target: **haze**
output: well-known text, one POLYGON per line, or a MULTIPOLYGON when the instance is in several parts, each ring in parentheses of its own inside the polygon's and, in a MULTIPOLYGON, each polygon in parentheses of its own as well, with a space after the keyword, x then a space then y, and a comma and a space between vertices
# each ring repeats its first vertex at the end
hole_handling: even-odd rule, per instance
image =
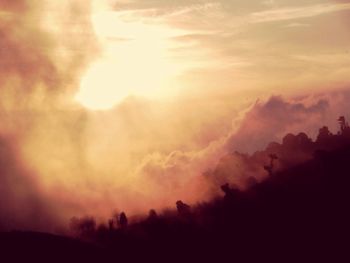
POLYGON ((302 0, 297 1, 285 0, 252 1, 234 0, 192 0, 180 1, 140 0, 106 1, 0 0, 0 158, 2 165, 0 179, 2 186, 0 228, 51 228, 58 222, 67 222, 70 217, 91 214, 106 218, 119 209, 136 216, 152 208, 161 209, 173 206, 176 200, 183 199, 190 204, 213 197, 211 183, 203 179, 202 174, 216 165, 219 157, 230 151, 252 152, 260 149, 271 140, 279 140, 287 132, 307 131, 313 137, 320 126, 327 125, 334 129, 336 116, 348 114, 347 110, 350 67, 350 1, 302 0), (266 101, 272 96, 278 102, 273 109, 266 101), (267 119, 263 112, 271 113, 267 119))

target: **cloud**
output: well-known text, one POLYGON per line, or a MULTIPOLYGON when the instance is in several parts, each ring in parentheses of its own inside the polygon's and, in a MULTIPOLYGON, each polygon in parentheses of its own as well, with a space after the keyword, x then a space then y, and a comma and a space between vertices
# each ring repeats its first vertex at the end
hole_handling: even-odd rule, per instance
POLYGON ((219 85, 221 90, 232 93, 246 89, 255 90, 255 95, 261 91, 277 90, 281 93, 292 91, 294 86, 312 88, 326 83, 330 86, 336 86, 339 80, 346 82, 348 71, 342 63, 338 63, 337 67, 303 61, 294 59, 293 55, 310 55, 315 56, 327 53, 332 54, 336 50, 340 53, 347 49, 349 41, 349 32, 347 28, 347 12, 349 3, 344 1, 310 0, 293 1, 289 0, 273 1, 244 1, 240 0, 230 1, 225 0, 207 1, 182 1, 178 2, 168 1, 112 1, 111 12, 126 24, 139 23, 151 27, 155 25, 178 31, 180 36, 167 39, 167 53, 172 61, 184 66, 182 74, 173 78, 176 86, 181 87, 180 91, 195 90, 200 94, 203 90, 215 93, 219 85), (318 75, 324 75, 323 83, 318 82, 318 75), (290 79, 289 83, 283 83, 286 78, 290 79), (330 35, 329 39, 323 36, 330 35), (279 86, 284 87, 282 92, 279 86))
MULTIPOLYGON (((307 85, 294 85, 294 81, 306 75, 311 76, 313 82, 328 82, 323 86, 338 87, 326 80, 335 71, 345 70, 347 64, 340 51, 335 55, 327 50, 313 50, 315 54, 310 54, 310 45, 292 46, 294 42, 306 41, 304 35, 288 38, 284 34, 288 30, 272 23, 246 23, 250 13, 265 10, 266 5, 245 1, 128 1, 118 2, 119 14, 124 13, 126 19, 137 19, 143 23, 166 23, 176 28, 185 28, 190 33, 175 40, 182 43, 172 50, 175 58, 190 58, 197 68, 188 75, 204 84, 197 90, 194 84, 177 97, 161 102, 130 98, 108 112, 89 112, 71 103, 86 66, 98 55, 99 48, 90 19, 90 8, 84 0, 68 1, 53 1, 0 1, 0 54, 3 58, 0 62, 0 131, 4 154, 0 159, 9 164, 3 167, 1 180, 7 202, 2 204, 4 214, 0 215, 2 227, 39 227, 32 219, 34 210, 37 216, 48 222, 68 222, 69 217, 95 213, 97 217, 106 218, 115 209, 124 210, 128 213, 142 213, 152 207, 161 209, 182 198, 187 202, 196 202, 210 198, 220 182, 208 180, 204 175, 208 170, 215 170, 220 159, 235 150, 251 152, 263 148, 271 140, 279 140, 287 132, 307 131, 314 136, 320 126, 335 123, 336 115, 344 113, 348 98, 343 93, 295 98, 271 97, 247 108, 259 93, 252 90, 249 81, 255 81, 264 97, 272 95, 268 80, 281 87, 272 91, 278 94, 295 94, 307 85), (21 214, 17 207, 27 207, 21 214), (332 69, 325 66, 330 60, 332 69), (236 118, 237 112, 241 112, 240 118, 236 118), (15 219, 11 225, 10 215, 15 219), (231 129, 231 119, 235 125, 231 129)), ((238 163, 243 170, 246 157, 235 156, 232 170, 238 163)), ((310 37, 309 44, 316 45, 311 31, 303 32, 310 37)), ((254 174, 256 170, 252 168, 249 173, 254 174)))
POLYGON ((346 3, 342 4, 341 3, 337 4, 323 4, 307 6, 283 8, 268 10, 253 13, 249 16, 252 23, 257 23, 277 21, 290 20, 301 18, 305 18, 317 16, 329 13, 342 11, 345 10, 350 10, 350 3, 346 3))
POLYGON ((208 146, 198 151, 185 152, 181 151, 173 151, 168 155, 164 155, 157 153, 147 156, 136 170, 136 174, 145 185, 147 190, 151 190, 146 195, 152 198, 149 203, 153 208, 163 208, 175 203, 176 199, 182 199, 192 203, 207 200, 211 197, 211 184, 204 180, 202 175, 209 169, 215 166, 218 160, 218 157, 224 154, 224 148, 222 147, 225 141, 225 136, 223 138, 210 142, 208 146))
POLYGON ((54 65, 50 60, 50 56, 48 52, 50 46, 48 37, 37 29, 37 26, 31 16, 37 12, 31 9, 26 1, 18 1, 22 4, 10 4, 6 1, 1 1, 2 5, 4 5, 8 14, 7 18, 0 18, 3 20, 0 27, 0 33, 1 37, 0 44, 0 54, 1 58, 0 65, 0 84, 2 95, 0 99, 0 105, 7 108, 16 107, 28 100, 31 93, 40 86, 44 88, 47 92, 55 89, 59 80, 54 65), (15 98, 9 98, 11 93, 18 93, 16 101, 11 101, 15 98))
POLYGON ((0 3, 0 8, 3 10, 7 10, 24 11, 22 10, 27 9, 29 4, 27 0, 20 0, 16 1, 6 0, 1 0, 0 3))
POLYGON ((321 92, 314 95, 308 95, 286 99, 279 96, 272 96, 266 102, 259 101, 247 112, 239 123, 239 128, 234 132, 228 140, 227 146, 228 152, 238 151, 244 153, 252 153, 257 150, 262 150, 272 141, 280 142, 284 135, 290 133, 297 134, 303 131, 315 140, 321 126, 328 126, 332 132, 336 133, 338 129, 338 125, 337 121, 338 117, 344 115, 350 118, 346 103, 350 94, 348 88, 327 93, 321 92))
POLYGON ((0 0, 0 108, 1 121, 0 126, 0 141, 1 155, 0 182, 2 189, 1 194, 0 223, 2 229, 20 228, 52 231, 54 222, 58 224, 64 216, 63 212, 69 205, 56 202, 57 194, 54 189, 48 190, 47 182, 52 174, 47 172, 44 167, 49 163, 57 167, 58 159, 68 152, 72 161, 79 164, 82 146, 81 141, 84 125, 83 110, 77 110, 73 111, 66 109, 62 111, 63 105, 71 105, 66 101, 71 99, 69 95, 76 91, 79 75, 90 59, 94 57, 95 47, 94 37, 89 20, 89 11, 85 1, 72 1, 60 2, 60 7, 53 1, 8 1, 0 0), (55 142, 70 141, 68 148, 64 146, 59 149, 55 142))
POLYGON ((96 52, 96 44, 88 15, 89 11, 83 1, 61 3, 58 7, 53 1, 7 1, 1 0, 0 5, 4 8, 0 17, 0 54, 1 58, 0 65, 0 87, 2 95, 0 99, 0 106, 9 110, 15 110, 41 107, 51 99, 51 103, 70 90, 74 92, 76 89, 75 85, 81 71, 96 52), (16 98, 12 95, 16 93, 16 98))
POLYGON ((290 23, 288 24, 283 27, 290 28, 304 27, 308 27, 312 25, 305 23, 290 23))
MULTIPOLYGON (((146 156, 136 170, 136 174, 148 191, 144 192, 146 199, 157 208, 171 204, 177 198, 193 203, 209 199, 219 192, 219 186, 227 181, 244 187, 251 177, 260 180, 267 174, 263 167, 268 160, 268 154, 249 156, 255 152, 264 150, 271 141, 281 142, 283 137, 289 133, 297 134, 304 132, 315 139, 320 126, 329 125, 331 130, 337 130, 337 117, 346 113, 346 102, 350 92, 346 91, 336 91, 332 94, 320 94, 286 99, 278 96, 271 97, 265 101, 259 101, 246 110, 238 117, 233 120, 234 128, 224 136, 220 137, 208 142, 208 146, 196 151, 174 151, 169 154, 154 153, 146 156), (243 153, 239 155, 236 151, 243 153)), ((208 126, 204 128, 208 130, 216 128, 208 126)))
POLYGON ((239 128, 236 133, 232 135, 228 142, 228 148, 234 150, 245 153, 247 152, 251 153, 258 149, 263 149, 270 141, 279 141, 286 133, 297 133, 302 131, 308 133, 313 132, 317 129, 317 125, 321 126, 326 114, 329 109, 329 104, 328 100, 322 99, 317 100, 308 105, 301 101, 286 101, 279 97, 271 97, 266 103, 257 102, 250 111, 246 114, 244 119, 241 123, 239 128))
POLYGON ((0 143, 0 212, 0 231, 17 228, 31 230, 40 230, 44 229, 53 231, 56 226, 58 219, 51 209, 49 204, 42 193, 34 173, 27 167, 19 157, 19 153, 12 138, 0 136, 0 143))

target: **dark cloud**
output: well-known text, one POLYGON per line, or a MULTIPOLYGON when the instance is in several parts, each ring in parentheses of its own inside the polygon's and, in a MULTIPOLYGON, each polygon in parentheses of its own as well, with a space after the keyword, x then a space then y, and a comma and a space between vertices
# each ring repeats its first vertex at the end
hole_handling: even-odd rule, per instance
POLYGON ((0 230, 19 229, 42 230, 53 230, 55 218, 51 213, 44 196, 40 193, 40 189, 36 181, 35 174, 27 168, 19 157, 19 153, 15 146, 13 139, 0 136, 0 141, 0 200, 0 230))
POLYGON ((33 113, 25 110, 31 108, 32 102, 38 99, 33 97, 38 88, 45 94, 49 94, 58 87, 60 81, 55 67, 49 53, 51 49, 50 38, 40 28, 35 5, 29 1, 8 1, 0 0, 0 7, 0 94, 0 113, 2 121, 0 125, 0 230, 17 228, 26 229, 41 229, 51 230, 54 221, 49 208, 37 182, 36 174, 27 166, 21 156, 21 146, 22 139, 16 135, 26 133, 33 124, 35 119, 33 113))
POLYGON ((53 222, 58 223, 63 215, 58 212, 59 208, 66 205, 57 201, 55 189, 49 192, 42 180, 52 175, 47 170, 43 172, 44 167, 49 163, 58 163, 67 156, 67 152, 63 153, 64 146, 56 147, 56 142, 69 141, 66 145, 71 157, 64 160, 80 167, 83 157, 83 138, 85 118, 84 111, 80 109, 76 111, 62 110, 61 103, 61 97, 65 101, 78 87, 79 75, 97 51, 93 32, 90 22, 89 4, 84 1, 67 2, 57 6, 53 1, 0 1, 0 120, 0 230, 13 228, 28 229, 53 230, 53 222), (40 162, 39 168, 36 162, 40 162))

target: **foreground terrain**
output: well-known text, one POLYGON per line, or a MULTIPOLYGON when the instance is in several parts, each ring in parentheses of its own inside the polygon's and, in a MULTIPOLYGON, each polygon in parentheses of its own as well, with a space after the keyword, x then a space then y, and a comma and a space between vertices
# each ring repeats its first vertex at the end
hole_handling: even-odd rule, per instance
POLYGON ((248 190, 242 191, 228 185, 221 186, 224 196, 207 203, 199 204, 191 208, 182 202, 178 204, 178 210, 158 215, 152 210, 149 217, 137 223, 116 228, 101 227, 97 228, 82 228, 78 238, 61 237, 49 234, 29 232, 9 232, 0 234, 1 258, 8 258, 7 262, 26 260, 30 262, 119 262, 131 261, 144 262, 238 262, 246 261, 255 262, 320 262, 345 262, 348 249, 350 214, 349 210, 350 192, 350 148, 349 139, 344 132, 327 138, 320 138, 308 148, 314 152, 311 159, 278 172, 273 172, 267 166, 266 170, 270 173, 267 179, 259 183, 254 181, 248 190))

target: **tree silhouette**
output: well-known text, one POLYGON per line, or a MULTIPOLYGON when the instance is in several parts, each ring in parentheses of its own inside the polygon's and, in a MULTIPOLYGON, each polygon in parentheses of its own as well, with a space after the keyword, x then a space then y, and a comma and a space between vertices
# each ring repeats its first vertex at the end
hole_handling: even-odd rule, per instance
POLYGON ((271 177, 273 175, 274 161, 278 159, 277 155, 275 154, 269 154, 270 162, 270 164, 269 165, 265 165, 264 168, 268 173, 271 177))
POLYGON ((338 120, 340 127, 340 135, 341 135, 345 136, 350 137, 350 128, 348 122, 346 122, 346 120, 344 116, 340 116, 338 120))
POLYGON ((340 125, 340 130, 342 134, 348 127, 349 129, 349 126, 347 122, 346 121, 344 116, 340 116, 338 119, 338 121, 340 125))
POLYGON ((114 221, 112 218, 108 220, 108 224, 110 232, 112 230, 114 230, 114 221))
POLYGON ((332 135, 332 134, 329 130, 327 126, 323 126, 323 127, 319 129, 319 132, 317 137, 316 142, 326 142, 332 135))
MULTIPOLYGON (((116 249, 118 257, 128 259, 134 255, 142 257, 147 254, 152 262, 157 262, 155 258, 168 261, 167 255, 178 256, 174 262, 179 262, 188 255, 193 256, 195 262, 205 262, 208 258, 206 251, 213 252, 213 262, 239 261, 239 254, 244 258, 255 253, 249 253, 252 249, 264 252, 271 251, 274 255, 280 252, 283 263, 287 249, 291 248, 293 253, 299 253, 295 248, 300 244, 303 259, 306 247, 313 258, 324 244, 326 249, 335 244, 338 249, 346 238, 349 219, 347 207, 350 197, 348 187, 350 183, 349 171, 350 137, 344 136, 350 129, 344 117, 338 119, 341 131, 333 136, 326 125, 320 129, 315 143, 304 133, 300 133, 296 136, 292 134, 285 136, 282 144, 272 143, 263 151, 250 155, 237 154, 245 163, 247 168, 254 167, 253 173, 246 173, 247 177, 239 178, 240 187, 246 181, 247 187, 242 189, 226 183, 220 186, 225 195, 225 198, 218 197, 210 201, 197 204, 191 207, 179 199, 176 203, 177 213, 170 211, 158 214, 153 208, 140 222, 128 225, 128 220, 124 211, 109 221, 109 229, 113 229, 116 222, 122 231, 110 231, 104 225, 100 226, 95 237, 110 249, 116 249), (229 251, 235 249, 231 260, 219 260, 218 256, 224 250, 229 251), (267 164, 263 166, 270 176, 264 179, 256 175, 256 171, 260 172, 265 158, 267 164), (290 160, 298 159, 291 167, 290 160), (279 158, 278 167, 278 172, 275 166, 279 158), (147 253, 133 253, 140 250, 147 253), (127 231, 123 231, 127 227, 127 231)), ((73 219, 73 224, 81 237, 96 230, 93 218, 73 219)), ((258 258, 251 262, 259 261, 262 253, 257 253, 258 258)), ((235 163, 230 157, 227 162, 235 163)), ((208 173, 207 178, 213 173, 208 173)))
POLYGON ((190 214, 190 206, 186 204, 180 200, 179 199, 176 203, 177 210, 179 215, 186 216, 190 214))
POLYGON ((152 221, 156 221, 154 220, 158 219, 158 216, 155 210, 153 209, 152 209, 149 211, 148 220, 152 221))
POLYGON ((119 227, 123 229, 127 227, 128 225, 128 220, 126 215, 125 212, 121 212, 118 219, 118 223, 119 227))
POLYGON ((221 189, 225 194, 224 198, 227 200, 231 201, 236 199, 236 198, 240 193, 240 191, 237 186, 234 186, 232 187, 227 183, 220 187, 221 189))
POLYGON ((88 238, 92 237, 95 232, 96 228, 96 222, 94 218, 92 217, 88 217, 80 218, 73 217, 70 222, 70 228, 79 236, 83 238, 88 238))

